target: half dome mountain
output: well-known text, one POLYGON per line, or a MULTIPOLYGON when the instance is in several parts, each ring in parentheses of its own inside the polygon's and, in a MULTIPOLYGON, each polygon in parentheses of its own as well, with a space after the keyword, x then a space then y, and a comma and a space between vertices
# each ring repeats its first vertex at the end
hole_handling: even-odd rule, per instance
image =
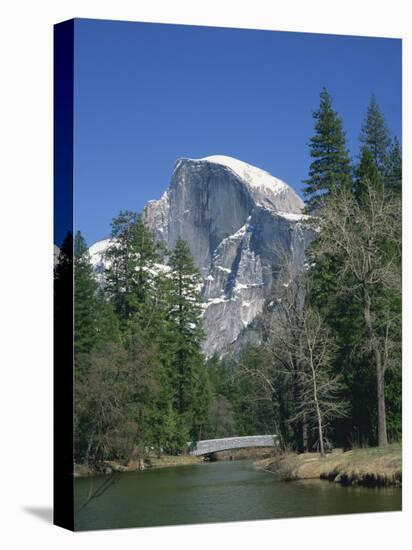
MULTIPOLYGON (((212 156, 199 159, 180 158, 176 161, 169 186, 160 199, 148 202, 142 213, 143 219, 156 238, 164 243, 170 251, 180 237, 188 243, 195 263, 203 278, 204 326, 205 331, 204 352, 209 357, 215 352, 222 354, 236 341, 242 332, 262 310, 264 302, 275 282, 280 266, 279 249, 289 251, 297 262, 303 262, 305 249, 311 235, 304 223, 303 202, 293 189, 284 182, 261 169, 231 157, 223 156, 212 156)), ((107 242, 101 241, 90 248, 92 260, 97 272, 101 267, 107 242)))

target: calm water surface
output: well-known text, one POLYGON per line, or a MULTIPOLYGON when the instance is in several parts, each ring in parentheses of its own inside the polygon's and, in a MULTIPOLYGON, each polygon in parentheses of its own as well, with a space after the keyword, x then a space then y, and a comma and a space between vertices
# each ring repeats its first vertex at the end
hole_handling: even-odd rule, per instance
MULTIPOLYGON (((277 518, 401 510, 401 490, 397 488, 381 488, 345 487, 325 481, 313 480, 294 482, 279 482, 273 475, 255 470, 251 461, 223 461, 186 466, 120 474, 118 481, 101 496, 91 502, 82 510, 76 513, 75 525, 78 530, 151 526, 277 518)), ((75 499, 77 508, 86 500, 92 483, 95 488, 104 481, 103 477, 75 479, 75 499)))

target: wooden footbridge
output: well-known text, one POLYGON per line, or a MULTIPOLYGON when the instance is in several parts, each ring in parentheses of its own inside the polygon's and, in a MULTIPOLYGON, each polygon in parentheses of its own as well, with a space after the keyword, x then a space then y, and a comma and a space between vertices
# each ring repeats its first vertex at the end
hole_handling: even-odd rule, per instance
POLYGON ((206 455, 222 451, 237 449, 261 447, 276 447, 278 444, 278 437, 275 435, 253 435, 255 436, 234 437, 217 439, 203 440, 197 442, 188 453, 194 456, 199 456, 206 455))

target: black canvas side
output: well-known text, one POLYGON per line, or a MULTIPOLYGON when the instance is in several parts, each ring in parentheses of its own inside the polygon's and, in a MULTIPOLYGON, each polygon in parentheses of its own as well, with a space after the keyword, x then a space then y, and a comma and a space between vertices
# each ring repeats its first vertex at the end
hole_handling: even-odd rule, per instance
POLYGON ((58 248, 58 258, 54 273, 54 515, 53 520, 55 525, 74 530, 73 437, 73 123, 74 43, 74 21, 70 20, 54 26, 54 243, 58 248))

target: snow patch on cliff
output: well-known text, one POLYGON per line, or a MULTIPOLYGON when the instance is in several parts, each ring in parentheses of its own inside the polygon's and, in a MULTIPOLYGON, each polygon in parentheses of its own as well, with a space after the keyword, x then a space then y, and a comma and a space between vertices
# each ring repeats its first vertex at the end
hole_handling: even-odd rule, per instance
POLYGON ((290 187, 287 184, 281 180, 273 176, 267 172, 259 168, 229 156, 219 155, 211 155, 197 160, 218 164, 226 167, 230 169, 239 177, 252 187, 259 188, 263 187, 273 192, 280 192, 290 187))
POLYGON ((277 212, 278 215, 282 217, 291 221, 302 221, 310 219, 310 216, 304 214, 300 214, 285 212, 277 212))

